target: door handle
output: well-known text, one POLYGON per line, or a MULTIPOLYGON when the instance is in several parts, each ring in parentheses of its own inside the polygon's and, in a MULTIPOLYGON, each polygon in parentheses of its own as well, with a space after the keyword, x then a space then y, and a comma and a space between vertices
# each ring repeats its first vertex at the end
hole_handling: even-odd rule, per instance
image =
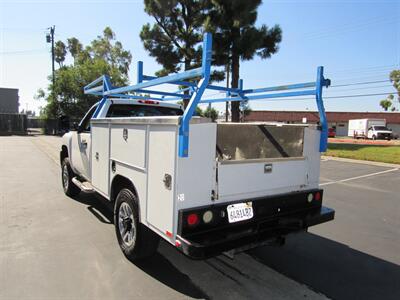
POLYGON ((84 139, 80 142, 83 144, 87 145, 87 141, 84 139))

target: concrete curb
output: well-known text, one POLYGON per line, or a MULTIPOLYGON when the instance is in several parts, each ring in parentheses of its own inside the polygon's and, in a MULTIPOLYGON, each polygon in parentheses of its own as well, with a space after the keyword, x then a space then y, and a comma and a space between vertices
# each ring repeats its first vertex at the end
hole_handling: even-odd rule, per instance
POLYGON ((369 165, 385 167, 392 168, 400 168, 400 164, 396 164, 379 162, 372 161, 360 160, 346 158, 342 158, 330 156, 321 156, 321 159, 337 161, 345 162, 350 163, 355 163, 369 165))

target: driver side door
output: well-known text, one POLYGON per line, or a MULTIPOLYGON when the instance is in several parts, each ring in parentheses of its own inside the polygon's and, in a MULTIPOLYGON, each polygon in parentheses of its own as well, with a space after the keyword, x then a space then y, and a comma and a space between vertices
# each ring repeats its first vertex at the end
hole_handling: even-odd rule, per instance
POLYGON ((91 132, 90 121, 98 105, 94 105, 89 111, 82 120, 78 127, 78 131, 73 135, 72 140, 72 150, 71 161, 75 171, 82 177, 90 181, 91 177, 90 171, 91 159, 91 132))

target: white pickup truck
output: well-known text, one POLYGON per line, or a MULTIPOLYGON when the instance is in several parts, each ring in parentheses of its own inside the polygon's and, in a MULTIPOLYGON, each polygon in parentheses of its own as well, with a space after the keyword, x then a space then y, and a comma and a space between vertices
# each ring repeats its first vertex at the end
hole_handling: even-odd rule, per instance
POLYGON ((189 256, 195 258, 204 258, 234 249, 247 249, 284 236, 291 232, 305 230, 309 227, 333 219, 334 211, 322 206, 323 193, 319 186, 319 170, 320 160, 319 145, 320 129, 314 125, 271 125, 259 123, 214 123, 205 118, 193 117, 191 123, 189 157, 181 158, 177 153, 179 123, 183 112, 179 105, 151 101, 111 99, 107 100, 96 119, 91 119, 98 104, 92 107, 80 123, 78 129, 65 134, 60 155, 63 189, 68 196, 74 196, 81 192, 96 192, 114 203, 114 222, 118 241, 124 254, 132 260, 148 257, 156 251, 160 236, 189 256))
POLYGON ((322 97, 322 88, 330 86, 330 80, 323 77, 323 67, 318 67, 316 81, 282 86, 253 89, 244 89, 242 80, 238 88, 227 88, 209 84, 212 52, 212 34, 206 33, 204 37, 202 67, 163 77, 147 76, 143 74, 143 63, 138 63, 136 84, 123 87, 114 87, 106 74, 84 87, 85 94, 101 96, 102 100, 90 109, 76 130, 65 134, 60 155, 63 189, 68 196, 76 195, 81 191, 98 193, 114 204, 114 222, 117 239, 124 254, 131 260, 143 259, 154 254, 161 237, 190 257, 200 259, 226 252, 240 251, 264 244, 272 240, 282 241, 288 233, 305 230, 311 226, 332 220, 334 216, 334 210, 322 206, 323 191, 319 187, 320 153, 326 151, 328 128, 322 97), (315 95, 321 123, 317 125, 300 124, 234 123, 216 123, 204 118, 193 116, 198 103, 252 100, 302 96, 315 95), (207 99, 202 96, 206 89, 226 92, 228 97, 207 99), (163 89, 153 89, 162 84, 178 85, 188 87, 175 92, 167 92, 163 89), (167 103, 180 99, 189 99, 188 105, 184 112, 179 105, 167 103))
POLYGON ((355 139, 360 138, 364 138, 376 140, 377 139, 385 139, 390 140, 393 138, 393 134, 392 130, 386 127, 386 119, 354 119, 349 121, 349 127, 348 136, 354 137, 355 139))

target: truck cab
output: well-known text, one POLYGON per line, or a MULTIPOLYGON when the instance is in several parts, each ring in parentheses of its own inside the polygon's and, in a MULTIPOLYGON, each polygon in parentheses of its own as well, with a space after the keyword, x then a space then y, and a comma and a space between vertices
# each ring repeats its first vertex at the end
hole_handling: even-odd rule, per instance
MULTIPOLYGON (((94 104, 84 116, 76 129, 65 134, 63 137, 64 152, 68 151, 69 162, 72 170, 81 178, 89 182, 91 181, 91 170, 90 166, 91 162, 91 145, 92 141, 91 128, 91 120, 99 105, 99 103, 94 104)), ((98 117, 103 118, 130 117, 142 117, 165 116, 179 116, 183 114, 182 106, 177 104, 161 103, 161 105, 158 101, 144 100, 134 100, 110 99, 107 103, 98 113, 98 117)))
POLYGON ((370 139, 376 140, 377 139, 385 139, 390 140, 393 138, 393 134, 392 130, 383 125, 374 125, 370 127, 369 126, 367 137, 370 139))

